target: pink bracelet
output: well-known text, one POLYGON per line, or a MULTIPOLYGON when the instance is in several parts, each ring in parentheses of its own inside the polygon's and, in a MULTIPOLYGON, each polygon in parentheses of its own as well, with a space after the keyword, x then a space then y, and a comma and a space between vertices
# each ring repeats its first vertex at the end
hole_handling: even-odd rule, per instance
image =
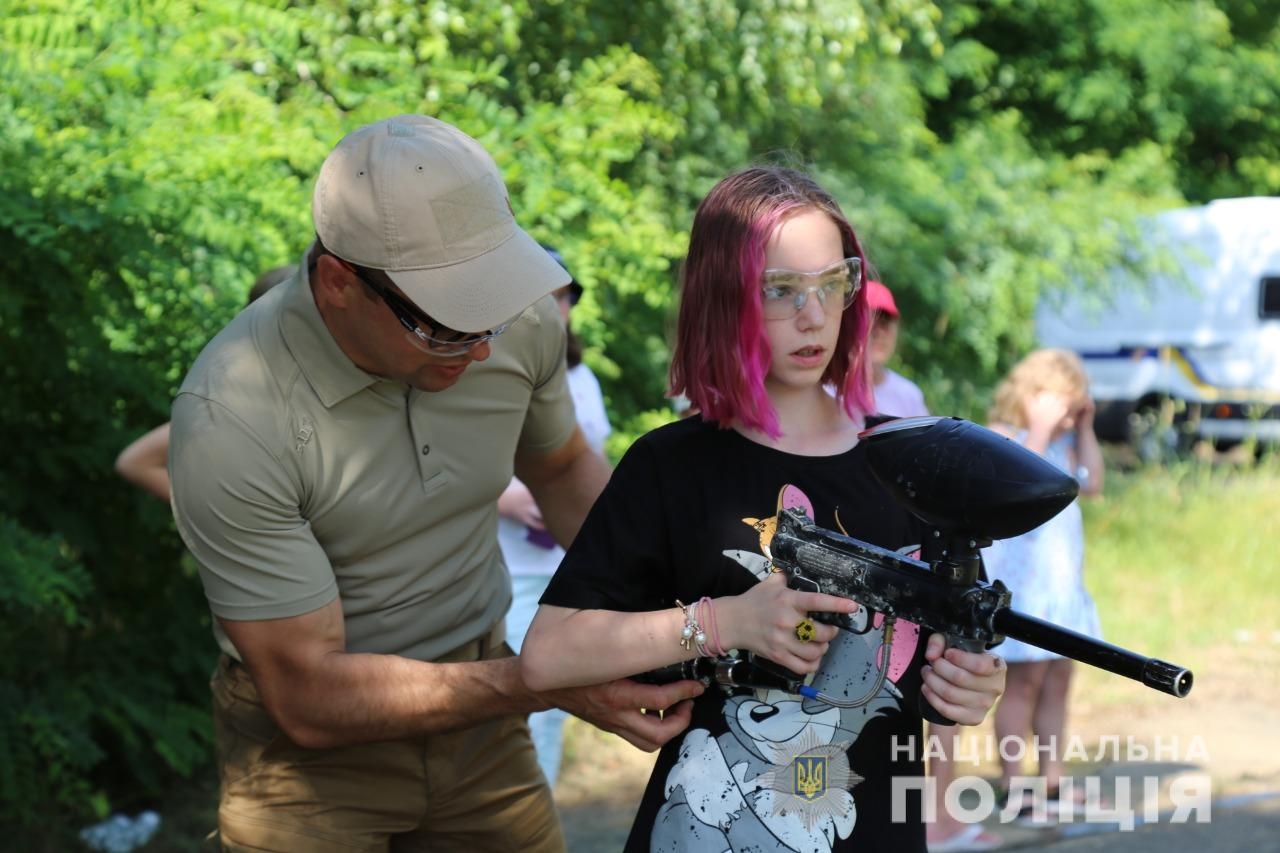
POLYGON ((706 614, 702 621, 709 628, 708 632, 711 641, 707 648, 715 656, 724 656, 727 652, 720 640, 718 632, 718 623, 716 619, 712 599, 705 596, 699 600, 699 616, 703 615, 701 609, 704 603, 706 607, 706 614))

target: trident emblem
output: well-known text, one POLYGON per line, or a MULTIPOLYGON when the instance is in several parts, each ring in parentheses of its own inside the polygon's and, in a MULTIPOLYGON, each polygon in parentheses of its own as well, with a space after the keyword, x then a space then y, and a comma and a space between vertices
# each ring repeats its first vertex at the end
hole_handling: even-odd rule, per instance
POLYGON ((827 758, 820 756, 800 756, 793 761, 794 773, 794 793, 808 800, 813 800, 822 797, 826 791, 826 770, 827 758))

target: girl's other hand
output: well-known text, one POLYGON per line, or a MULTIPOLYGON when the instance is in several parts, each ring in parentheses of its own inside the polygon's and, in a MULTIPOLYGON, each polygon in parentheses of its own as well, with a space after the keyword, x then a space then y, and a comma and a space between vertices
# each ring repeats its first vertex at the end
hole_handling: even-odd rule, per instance
POLYGON ((967 652, 957 648, 946 648, 944 635, 934 633, 929 639, 925 654, 928 663, 922 670, 922 693, 933 708, 959 724, 976 725, 982 722, 1005 689, 1007 666, 1003 658, 988 652, 967 652))

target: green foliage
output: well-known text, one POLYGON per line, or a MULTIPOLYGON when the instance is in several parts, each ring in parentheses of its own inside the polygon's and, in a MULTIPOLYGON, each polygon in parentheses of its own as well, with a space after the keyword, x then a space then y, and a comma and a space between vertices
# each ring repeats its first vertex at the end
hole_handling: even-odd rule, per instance
POLYGON ((1133 147, 1156 144, 1177 172, 1177 186, 1187 198, 1200 203, 1219 197, 1280 194, 1280 28, 1280 10, 1275 2, 1105 0, 1071 3, 1033 0, 1024 2, 946 4, 942 28, 957 48, 946 61, 951 78, 931 92, 930 125, 948 137, 957 129, 1001 111, 1016 110, 1038 153, 1102 153, 1116 159, 1133 147))
MULTIPOLYGON (((556 79, 546 68, 564 69, 610 44, 625 43, 655 68, 667 96, 664 104, 682 127, 657 169, 642 151, 622 175, 669 199, 671 221, 683 232, 695 203, 716 179, 732 168, 781 152, 814 168, 837 193, 867 246, 878 275, 899 293, 905 311, 901 355, 905 372, 920 380, 934 410, 973 416, 984 408, 991 382, 1033 345, 1030 315, 1041 291, 1093 282, 1118 263, 1142 263, 1131 220, 1139 213, 1180 202, 1166 148, 1138 142, 1112 156, 1103 152, 1039 149, 1023 118, 1012 108, 953 121, 946 139, 936 134, 937 99, 990 62, 991 52, 954 35, 958 25, 935 4, 909 1, 885 4, 761 2, 747 3, 702 0, 622 6, 607 14, 594 4, 556 4, 531 25, 533 63, 511 65, 512 88, 539 100, 557 96, 556 79)), ((585 337, 613 355, 609 331, 587 327, 585 337)), ((666 279, 640 280, 648 293, 668 293, 666 279)), ((626 421, 638 408, 615 404, 615 412, 626 421)), ((614 405, 613 373, 605 372, 606 389, 614 405)), ((650 359, 655 366, 665 361, 661 348, 650 359)))
POLYGON ((169 770, 185 775, 206 763, 209 748, 206 715, 195 703, 207 678, 209 658, 203 642, 208 620, 197 620, 201 642, 197 645, 179 626, 164 624, 170 608, 198 614, 198 595, 189 576, 181 578, 183 590, 151 591, 153 612, 136 620, 116 597, 120 593, 111 579, 95 582, 77 549, 62 537, 35 535, 8 516, 0 516, 0 614, 7 629, 0 633, 0 748, 5 756, 6 772, 0 776, 0 823, 39 823, 104 808, 108 799, 99 794, 123 785, 153 797, 163 790, 167 776, 151 755, 157 752, 169 770), (136 637, 123 630, 132 628, 159 646, 138 646, 136 637), (110 754, 120 763, 110 767, 101 762, 110 754))
POLYGON ((0 516, 0 562, 6 569, 0 577, 0 611, 6 624, 23 626, 21 631, 6 630, 0 637, 0 748, 6 757, 7 772, 0 776, 0 803, 5 804, 0 820, 12 820, 42 802, 51 801, 65 807, 83 801, 88 793, 87 774, 102 754, 85 727, 88 699, 58 659, 66 648, 66 637, 83 622, 82 604, 92 591, 92 583, 84 567, 76 563, 63 542, 34 535, 6 517, 0 516), (30 665, 37 659, 42 661, 38 670, 30 665))
POLYGON ((0 341, 7 392, 0 404, 0 433, 11 452, 0 478, 4 544, 5 657, 3 722, 9 768, 0 821, 57 825, 159 795, 171 779, 208 765, 207 679, 212 660, 207 613, 194 575, 178 571, 180 548, 165 512, 115 478, 111 461, 128 440, 166 417, 167 399, 204 339, 241 304, 251 272, 284 259, 298 247, 304 192, 297 172, 312 170, 318 159, 288 162, 306 147, 273 137, 273 100, 242 67, 232 38, 210 43, 221 22, 206 18, 207 31, 181 34, 168 12, 198 17, 190 6, 137 4, 117 13, 80 3, 17 8, 3 18, 5 83, 0 88, 0 181, 0 341), (257 153, 246 159, 237 146, 245 137, 257 153), (247 180, 254 172, 277 176, 278 182, 247 180))
POLYGON ((425 112, 453 122, 485 143, 505 173, 519 221, 538 238, 559 247, 587 294, 574 316, 617 428, 609 452, 616 458, 635 435, 673 417, 663 396, 676 276, 694 206, 717 178, 756 159, 783 155, 812 166, 836 192, 904 312, 900 366, 923 385, 933 410, 979 417, 994 379, 1031 346, 1031 311, 1041 291, 1094 285, 1110 267, 1147 263, 1129 224, 1136 215, 1189 198, 1280 192, 1277 17, 1268 4, 1240 2, 937 3, 926 0, 658 0, 652 3, 356 0, 296 4, 285 0, 4 0, 0 16, 0 359, 7 393, 0 401, 0 433, 10 457, 0 476, 0 605, 4 610, 0 737, 17 773, 1 778, 5 820, 89 815, 157 795, 170 778, 202 770, 208 746, 206 677, 213 652, 206 608, 163 507, 131 491, 111 474, 112 458, 129 440, 165 419, 170 397, 200 347, 242 304, 247 285, 260 270, 297 259, 310 240, 309 193, 320 162, 343 132, 395 113, 425 112))

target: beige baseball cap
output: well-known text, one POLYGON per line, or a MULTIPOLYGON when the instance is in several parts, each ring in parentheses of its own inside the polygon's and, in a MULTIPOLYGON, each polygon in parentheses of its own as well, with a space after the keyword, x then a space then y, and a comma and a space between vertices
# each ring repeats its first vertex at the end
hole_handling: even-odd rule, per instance
POLYGON ((570 282, 570 275, 514 220, 504 182, 494 161, 478 142, 448 123, 423 115, 402 115, 365 126, 345 136, 325 160, 315 187, 312 209, 317 234, 328 251, 352 264, 384 271, 426 314, 451 329, 463 332, 485 332, 515 317, 541 297, 570 282))

